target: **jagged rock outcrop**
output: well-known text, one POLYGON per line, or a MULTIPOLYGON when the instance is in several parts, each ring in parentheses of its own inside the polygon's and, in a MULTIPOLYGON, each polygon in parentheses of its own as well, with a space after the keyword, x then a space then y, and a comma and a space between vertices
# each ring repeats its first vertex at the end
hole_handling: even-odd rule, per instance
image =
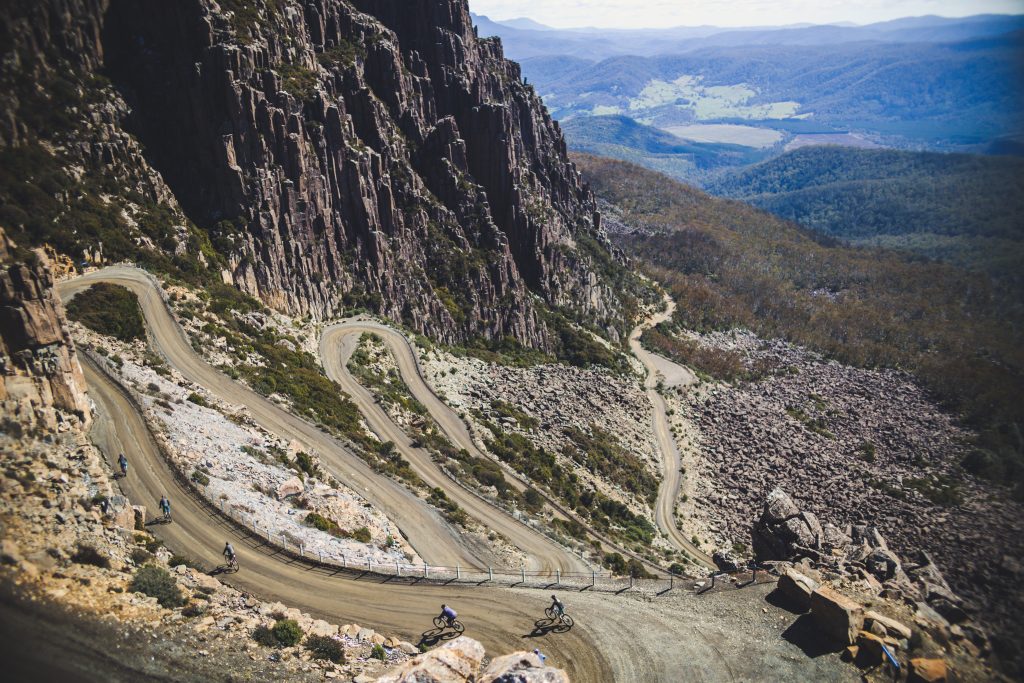
POLYGON ((87 426, 91 416, 84 380, 75 349, 68 332, 62 304, 52 290, 53 283, 46 256, 38 249, 25 262, 11 263, 13 246, 0 228, 0 427, 14 433, 55 430, 69 418, 87 426))
POLYGON ((467 683, 474 681, 481 683, 568 683, 569 679, 565 671, 545 666, 535 653, 519 652, 496 658, 481 672, 485 650, 478 641, 463 636, 415 658, 377 679, 377 683, 467 683))
MULTIPOLYGON (((114 176, 128 174, 151 199, 177 201, 226 259, 225 279, 283 311, 326 318, 347 305, 363 305, 443 341, 510 337, 528 345, 551 350, 558 335, 538 313, 536 294, 546 305, 587 316, 601 329, 621 328, 622 302, 601 273, 610 252, 593 197, 568 159, 560 131, 514 63, 504 60, 498 40, 477 38, 465 0, 428 0, 411 4, 377 0, 182 1, 142 0, 51 0, 22 4, 13 10, 14 71, 35 77, 60 65, 90 75, 101 71, 115 83, 107 106, 88 105, 91 135, 77 134, 69 155, 114 176)), ((15 105, 3 108, 0 140, 16 145, 34 134, 15 105)))

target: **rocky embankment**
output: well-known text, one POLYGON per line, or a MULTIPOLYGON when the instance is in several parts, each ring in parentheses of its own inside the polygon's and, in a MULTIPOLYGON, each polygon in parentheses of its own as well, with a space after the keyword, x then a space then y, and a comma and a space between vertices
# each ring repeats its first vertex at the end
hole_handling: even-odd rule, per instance
POLYGON ((418 556, 387 517, 324 471, 317 456, 278 438, 256 425, 236 406, 227 405, 186 380, 175 370, 160 363, 147 349, 145 341, 126 343, 98 334, 77 323, 70 324, 75 339, 85 347, 103 351, 92 356, 117 382, 131 391, 171 464, 213 505, 229 509, 236 518, 250 526, 255 521, 261 529, 271 529, 292 548, 303 547, 305 553, 322 556, 337 563, 370 560, 378 563, 419 562, 418 556), (315 528, 313 519, 323 528, 315 528))
POLYGON ((983 612, 978 617, 1004 633, 1019 633, 1015 616, 1024 606, 1017 585, 1022 576, 1024 509, 1001 492, 970 478, 958 465, 967 452, 966 433, 903 373, 850 368, 781 342, 763 342, 748 334, 703 337, 702 344, 742 353, 748 368, 763 375, 754 382, 707 385, 685 397, 689 420, 696 426, 703 462, 696 473, 695 517, 714 531, 722 547, 747 540, 761 500, 774 487, 783 486, 804 509, 843 527, 869 524, 885 529, 893 550, 908 557, 923 549, 936 559, 955 591, 983 612))
POLYGON ((798 636, 795 627, 791 635, 804 638, 806 648, 818 643, 830 647, 845 647, 844 657, 866 671, 867 681, 887 674, 894 659, 910 681, 995 680, 1002 677, 990 667, 993 650, 988 633, 966 612, 966 603, 952 591, 930 555, 920 550, 905 560, 891 550, 878 528, 865 524, 851 525, 843 530, 805 510, 801 510, 786 492, 777 487, 768 495, 759 518, 754 524, 752 539, 756 560, 773 564, 780 575, 777 593, 796 612, 807 612, 816 629, 798 636))
POLYGON ((597 368, 584 369, 560 364, 548 364, 522 368, 489 363, 476 358, 455 356, 435 349, 422 357, 422 366, 429 382, 445 399, 448 404, 465 418, 478 438, 492 438, 492 433, 481 421, 481 417, 507 432, 520 434, 556 458, 558 463, 577 476, 583 484, 629 506, 637 513, 653 519, 650 504, 593 469, 564 455, 565 448, 575 445, 569 434, 575 430, 591 435, 596 428, 611 436, 624 451, 633 455, 651 477, 660 477, 660 464, 651 428, 650 404, 635 377, 619 375, 609 370, 597 368))

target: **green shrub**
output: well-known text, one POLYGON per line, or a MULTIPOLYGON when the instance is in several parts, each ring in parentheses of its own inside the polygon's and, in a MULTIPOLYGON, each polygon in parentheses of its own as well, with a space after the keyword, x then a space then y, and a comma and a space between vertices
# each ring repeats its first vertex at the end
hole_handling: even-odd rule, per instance
POLYGON ((382 645, 376 643, 371 650, 370 656, 377 659, 381 661, 386 661, 386 652, 382 645))
POLYGON ((309 525, 319 530, 327 532, 338 527, 333 521, 332 521, 315 512, 311 512, 305 517, 305 522, 309 525))
POLYGON ((168 561, 168 565, 171 567, 176 567, 180 565, 183 565, 190 568, 200 570, 202 569, 199 563, 192 559, 186 556, 178 554, 174 554, 168 561))
POLYGON ((314 659, 327 660, 339 664, 345 663, 345 652, 344 648, 339 641, 327 636, 322 636, 312 635, 307 637, 304 646, 311 654, 314 659))
POLYGON ((184 598, 173 577, 164 569, 155 565, 147 565, 138 569, 130 585, 130 589, 134 592, 140 592, 150 597, 155 597, 163 607, 171 608, 182 606, 185 602, 184 598))
POLYGON ((274 638, 281 647, 289 647, 297 645, 302 639, 304 634, 298 623, 293 619, 282 619, 277 621, 271 630, 274 638))
POLYGON ((211 407, 211 405, 204 397, 197 393, 191 392, 187 398, 187 400, 193 403, 202 407, 211 407))
POLYGON ((182 611, 183 616, 192 618, 201 616, 205 614, 207 610, 207 606, 200 603, 193 603, 186 606, 182 611))
POLYGON ((191 480, 196 483, 202 486, 207 486, 210 482, 209 476, 204 472, 198 468, 191 474, 191 480))
POLYGON ((144 320, 136 295, 125 287, 106 283, 97 283, 78 295, 68 303, 66 309, 68 317, 103 335, 111 336, 123 341, 129 341, 145 338, 144 320))
POLYGON ((273 632, 270 628, 264 626, 260 626, 254 629, 252 636, 256 642, 267 647, 277 647, 279 644, 276 639, 273 632))
POLYGON ((367 527, 364 526, 357 529, 352 533, 352 537, 356 540, 362 543, 369 543, 371 540, 371 533, 367 527))
POLYGON ((131 559, 134 564, 138 566, 141 566, 153 560, 154 556, 149 552, 142 548, 134 548, 131 553, 131 559))
POLYGON ((110 563, 109 558, 99 552, 97 549, 90 545, 83 544, 78 546, 71 559, 78 564, 86 564, 103 568, 110 568, 110 563))

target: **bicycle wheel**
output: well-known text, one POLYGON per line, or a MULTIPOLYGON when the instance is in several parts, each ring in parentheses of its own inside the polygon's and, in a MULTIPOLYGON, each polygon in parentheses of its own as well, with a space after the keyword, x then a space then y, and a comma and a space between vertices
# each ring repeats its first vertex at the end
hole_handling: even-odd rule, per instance
POLYGON ((460 635, 464 633, 465 627, 460 621, 456 620, 452 624, 452 628, 460 635))
POLYGON ((570 616, 563 614, 561 618, 562 624, 571 629, 574 624, 574 620, 570 616))
POLYGON ((444 629, 446 626, 446 622, 443 617, 438 616, 433 619, 433 624, 435 628, 440 629, 444 629))
POLYGON ((556 616, 555 610, 551 607, 545 608, 545 616, 550 620, 554 620, 556 616))

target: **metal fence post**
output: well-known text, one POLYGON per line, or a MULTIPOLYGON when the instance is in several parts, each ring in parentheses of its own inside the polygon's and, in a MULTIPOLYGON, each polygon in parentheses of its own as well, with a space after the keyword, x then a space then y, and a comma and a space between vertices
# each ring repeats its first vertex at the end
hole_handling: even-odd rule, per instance
POLYGON ((426 563, 424 563, 423 570, 423 574, 424 578, 428 578, 429 565, 426 563))
POLYGON ((300 541, 299 548, 300 557, 304 557, 304 546, 300 541))
POLYGON ((492 582, 493 582, 493 568, 489 566, 488 569, 488 576, 489 576, 488 580, 492 582))
POLYGON ((596 585, 596 571, 592 569, 592 580, 591 587, 595 587, 596 585))
POLYGON ((401 578, 401 569, 398 561, 396 560, 395 564, 396 568, 396 575, 401 578))
POLYGON ((368 572, 372 571, 372 561, 370 557, 367 557, 367 570, 368 572))
POLYGON ((674 575, 670 573, 669 579, 670 577, 670 584, 669 589, 672 590, 674 586, 674 575))
POLYGON ((631 589, 634 585, 634 578, 632 574, 631 574, 629 578, 630 578, 630 587, 631 589))
POLYGON ((343 564, 343 568, 347 568, 347 559, 345 554, 341 553, 342 562, 343 564))
POLYGON ((461 571, 460 566, 456 565, 456 580, 460 580, 461 578, 461 571))
POLYGON ((525 583, 525 568, 523 567, 521 567, 521 582, 524 583, 525 583))
POLYGON ((320 564, 323 564, 323 555, 322 551, 318 551, 319 561, 320 564))
POLYGON ((560 569, 556 569, 556 585, 560 585, 560 569))

